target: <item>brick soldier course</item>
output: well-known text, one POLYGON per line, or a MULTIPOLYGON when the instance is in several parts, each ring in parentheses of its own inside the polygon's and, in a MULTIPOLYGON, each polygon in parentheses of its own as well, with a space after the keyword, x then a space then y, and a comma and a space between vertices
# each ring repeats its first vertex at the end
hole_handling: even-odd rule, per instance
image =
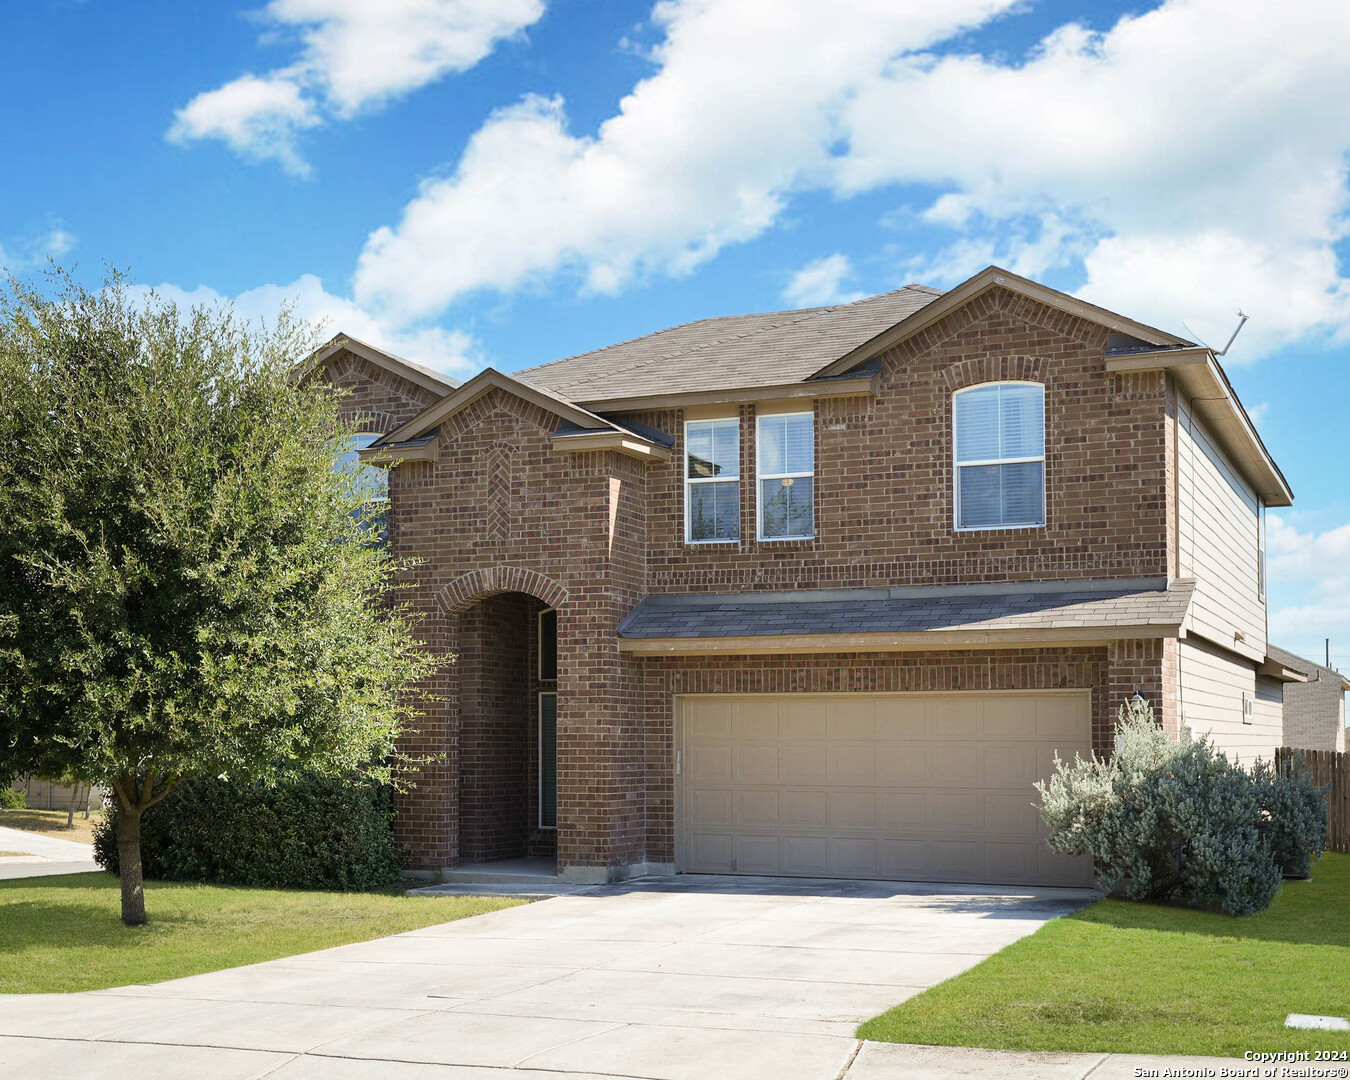
MULTIPOLYGON (((674 703, 676 694, 1089 689, 1093 745, 1109 752, 1115 709, 1135 692, 1154 700, 1166 729, 1179 732, 1177 646, 1193 586, 1177 577, 1173 428, 1180 377, 1168 365, 1195 346, 992 268, 947 295, 919 286, 837 308, 710 320, 510 376, 488 372, 463 386, 340 336, 318 358, 325 378, 352 391, 343 406, 380 439, 362 458, 399 462, 390 472, 390 541, 394 555, 414 562, 408 573, 426 640, 440 653, 459 657, 436 679, 426 717, 405 739, 407 750, 430 759, 399 806, 397 827, 414 871, 435 871, 467 862, 553 852, 555 836, 538 827, 539 611, 557 610, 557 865, 565 876, 594 881, 675 864, 674 703), (898 630, 875 649, 804 636, 787 652, 768 639, 743 653, 695 652, 709 643, 672 642, 664 655, 619 632, 645 598, 824 593, 847 606, 867 590, 895 590, 896 611, 928 589, 970 614, 960 625, 930 628, 987 634, 987 644, 918 645, 898 630), (1045 525, 965 532, 954 529, 953 393, 999 380, 1044 386, 1045 525), (756 540, 756 420, 760 410, 814 415, 814 540, 756 540), (740 418, 740 540, 721 544, 685 543, 684 422, 716 416, 740 418), (1109 591, 1090 619, 1073 621, 1045 588, 1068 583, 1109 591), (1005 590, 1027 592, 1045 608, 1037 629, 1008 620, 993 598, 1005 590), (1112 356, 1161 357, 1113 371, 1112 356)), ((1267 457, 1263 498, 1277 505, 1288 490, 1267 457)))

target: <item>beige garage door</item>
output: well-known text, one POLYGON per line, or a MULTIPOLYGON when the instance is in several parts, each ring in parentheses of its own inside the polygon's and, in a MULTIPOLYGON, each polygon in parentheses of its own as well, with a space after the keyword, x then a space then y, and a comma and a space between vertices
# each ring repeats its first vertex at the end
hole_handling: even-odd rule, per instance
POLYGON ((1056 885, 1091 885, 1091 860, 1059 857, 1045 847, 1032 783, 1050 774, 1053 753, 1087 755, 1090 743, 1090 695, 1088 691, 1043 692, 684 696, 677 699, 679 766, 677 781, 678 870, 686 872, 1056 885))

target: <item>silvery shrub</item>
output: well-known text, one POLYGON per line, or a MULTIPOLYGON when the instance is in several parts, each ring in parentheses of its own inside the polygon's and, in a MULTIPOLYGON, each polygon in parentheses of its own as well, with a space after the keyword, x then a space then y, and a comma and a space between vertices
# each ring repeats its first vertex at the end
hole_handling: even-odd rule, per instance
POLYGON ((1251 771, 1265 812, 1263 826, 1270 835, 1273 855, 1284 876, 1300 878, 1310 876, 1312 860, 1321 856, 1327 834, 1328 810, 1324 788, 1315 785, 1302 757, 1275 766, 1259 759, 1251 771))
POLYGON ((1280 887, 1283 867, 1304 864, 1320 847, 1325 828, 1325 803, 1318 819, 1311 799, 1321 800, 1320 792, 1288 771, 1260 765, 1251 773, 1211 746, 1206 738, 1173 743, 1155 721, 1152 706, 1138 696, 1120 706, 1114 755, 1109 759, 1076 757, 1072 765, 1057 758, 1051 779, 1037 785, 1051 849, 1070 856, 1093 855, 1097 863, 1099 888, 1138 901, 1178 901, 1202 907, 1217 907, 1234 916, 1266 909, 1280 887))

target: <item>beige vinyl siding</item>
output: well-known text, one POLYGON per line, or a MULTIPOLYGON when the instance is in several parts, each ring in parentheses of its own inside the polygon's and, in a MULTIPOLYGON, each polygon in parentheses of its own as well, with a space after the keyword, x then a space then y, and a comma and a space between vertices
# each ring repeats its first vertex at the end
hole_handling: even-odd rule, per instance
POLYGON ((1177 522, 1178 576, 1196 578, 1196 590, 1187 626, 1196 633, 1255 660, 1264 660, 1266 645, 1266 610, 1259 593, 1259 500, 1192 412, 1186 397, 1179 394, 1177 424, 1177 522))
POLYGON ((1269 760, 1282 742, 1282 685, 1276 681, 1258 677, 1253 663, 1192 637, 1179 641, 1178 660, 1181 695, 1181 723, 1196 736, 1206 734, 1216 747, 1248 764, 1258 756, 1269 760), (1251 724, 1243 723, 1243 694, 1253 700, 1253 712, 1251 724))

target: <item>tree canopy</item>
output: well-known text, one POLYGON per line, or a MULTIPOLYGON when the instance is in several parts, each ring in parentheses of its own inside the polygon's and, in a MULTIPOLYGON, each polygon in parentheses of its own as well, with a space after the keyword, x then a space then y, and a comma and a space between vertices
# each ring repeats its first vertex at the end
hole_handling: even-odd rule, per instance
MULTIPOLYGON (((313 348, 312 330, 281 313, 271 328, 245 326, 226 308, 182 310, 160 298, 135 293, 116 277, 98 291, 85 290, 59 271, 41 288, 11 278, 0 296, 0 684, 0 769, 105 784, 116 793, 126 831, 139 831, 139 815, 185 777, 211 775, 264 780, 304 771, 331 775, 362 768, 387 776, 397 732, 414 707, 416 686, 434 663, 417 641, 412 615, 397 599, 397 568, 380 542, 364 467, 334 468, 352 440, 331 387, 296 375, 313 348)), ((122 850, 124 920, 144 921, 137 841, 129 892, 127 850, 122 850)))

